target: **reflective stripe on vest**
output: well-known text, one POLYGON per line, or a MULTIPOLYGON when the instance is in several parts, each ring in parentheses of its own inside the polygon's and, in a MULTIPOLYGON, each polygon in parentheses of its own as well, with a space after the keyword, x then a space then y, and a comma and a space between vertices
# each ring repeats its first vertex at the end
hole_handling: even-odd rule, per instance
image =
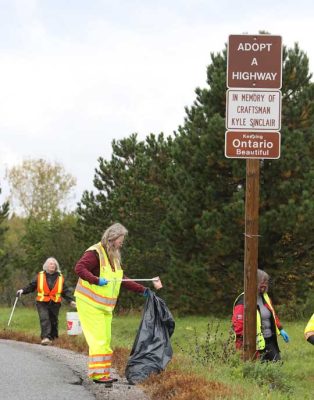
POLYGON ((79 279, 76 288, 75 297, 81 297, 76 294, 76 292, 77 292, 94 302, 100 305, 108 306, 113 308, 116 304, 117 298, 114 298, 106 297, 96 293, 95 289, 91 288, 91 285, 86 281, 80 278, 79 279))
POLYGON ((257 326, 256 333, 256 349, 258 350, 264 350, 266 345, 264 337, 262 333, 261 316, 259 311, 257 311, 257 317, 256 322, 257 326))
POLYGON ((272 314, 274 321, 276 333, 278 335, 280 335, 280 332, 276 324, 276 321, 277 319, 275 311, 272 305, 272 303, 267 293, 265 293, 261 296, 263 296, 272 314))
POLYGON ((92 305, 97 308, 112 312, 116 304, 118 296, 120 291, 121 281, 123 274, 119 261, 115 259, 114 266, 115 270, 113 272, 105 250, 100 242, 85 250, 87 251, 96 250, 99 256, 100 270, 99 277, 103 277, 109 281, 107 285, 101 286, 95 284, 91 284, 85 280, 79 278, 74 295, 84 301, 92 305))
POLYGON ((64 279, 63 275, 61 273, 57 278, 53 288, 51 290, 48 285, 46 276, 46 272, 42 271, 38 273, 37 278, 37 295, 36 300, 42 302, 48 302, 52 300, 53 301, 57 303, 60 303, 62 299, 61 297, 63 289, 64 279))
MULTIPOLYGON (((257 350, 264 350, 266 345, 264 337, 262 333, 262 331, 261 316, 259 311, 257 311, 257 327, 256 344, 257 350)), ((276 333, 277 335, 281 334, 276 324, 276 315, 270 299, 267 293, 263 293, 262 296, 266 303, 272 315, 274 322, 276 333)))

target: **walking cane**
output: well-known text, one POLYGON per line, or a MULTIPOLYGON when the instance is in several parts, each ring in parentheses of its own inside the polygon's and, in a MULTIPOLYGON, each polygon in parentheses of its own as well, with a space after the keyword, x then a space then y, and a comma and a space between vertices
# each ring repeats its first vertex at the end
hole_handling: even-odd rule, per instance
POLYGON ((9 327, 11 321, 16 305, 19 298, 19 296, 16 296, 15 303, 14 301, 13 309, 12 309, 8 323, 7 327, 8 326, 9 327))

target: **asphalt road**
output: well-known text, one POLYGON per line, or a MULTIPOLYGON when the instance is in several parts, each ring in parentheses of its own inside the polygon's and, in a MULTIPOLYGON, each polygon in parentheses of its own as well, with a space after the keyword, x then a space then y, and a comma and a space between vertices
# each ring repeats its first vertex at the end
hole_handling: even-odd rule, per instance
POLYGON ((7 340, 0 340, 0 386, 1 390, 0 395, 1 400, 87 400, 91 399, 102 400, 149 400, 140 387, 128 385, 127 381, 123 378, 118 377, 114 370, 112 375, 120 380, 111 388, 106 388, 102 385, 96 384, 89 380, 86 375, 87 363, 87 357, 83 355, 51 346, 44 346, 7 340))

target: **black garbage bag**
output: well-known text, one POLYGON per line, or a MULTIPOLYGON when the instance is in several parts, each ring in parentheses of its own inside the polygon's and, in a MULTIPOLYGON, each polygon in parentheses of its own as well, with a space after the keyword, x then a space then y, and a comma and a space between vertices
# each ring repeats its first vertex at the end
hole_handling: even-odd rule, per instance
POLYGON ((130 384, 135 384, 139 383, 148 377, 152 373, 158 373, 165 369, 166 366, 171 359, 173 353, 170 338, 174 331, 175 326, 175 322, 164 300, 160 298, 153 292, 149 290, 141 322, 126 367, 125 374, 127 379, 130 384))

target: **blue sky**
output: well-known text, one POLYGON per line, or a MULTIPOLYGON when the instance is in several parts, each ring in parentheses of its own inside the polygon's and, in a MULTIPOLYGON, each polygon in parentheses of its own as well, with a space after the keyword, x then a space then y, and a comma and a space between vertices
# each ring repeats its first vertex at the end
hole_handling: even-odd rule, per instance
POLYGON ((38 0, 0 0, 0 183, 4 190, 0 198, 0 204, 8 194, 4 179, 5 168, 16 165, 26 158, 43 158, 51 162, 58 161, 78 179, 74 202, 80 199, 83 190, 93 190, 92 180, 99 156, 111 158, 111 140, 126 137, 136 131, 142 140, 151 132, 169 135, 184 121, 184 107, 192 104, 195 98, 194 90, 197 86, 204 87, 206 83, 206 68, 210 61, 210 53, 222 50, 230 34, 257 34, 261 29, 282 36, 284 45, 292 46, 296 41, 310 58, 310 69, 314 72, 314 48, 311 40, 314 20, 314 7, 311 1, 236 1, 188 0, 176 1, 38 0))

